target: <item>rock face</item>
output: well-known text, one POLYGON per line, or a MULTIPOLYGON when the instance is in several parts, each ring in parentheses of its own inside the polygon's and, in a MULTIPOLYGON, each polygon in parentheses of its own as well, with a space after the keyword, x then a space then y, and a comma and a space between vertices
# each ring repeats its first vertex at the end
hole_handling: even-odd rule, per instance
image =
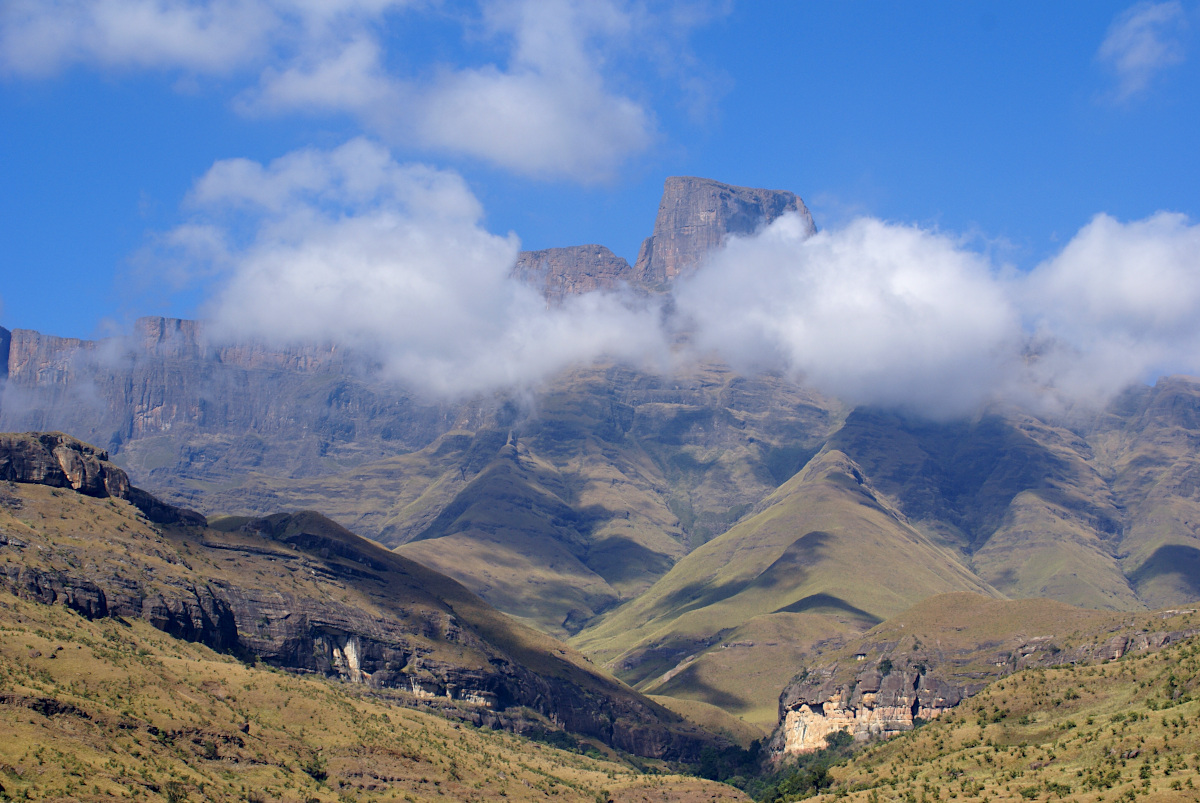
POLYGON ((851 686, 839 684, 828 674, 820 673, 812 680, 787 689, 782 719, 779 730, 782 755, 793 755, 820 749, 826 745, 826 737, 837 731, 851 733, 857 741, 874 737, 887 737, 912 729, 915 719, 931 720, 961 702, 967 689, 922 674, 915 670, 891 671, 884 677, 875 667, 859 676, 851 686))
POLYGON ((603 245, 584 245, 570 247, 521 252, 512 271, 513 277, 539 288, 551 303, 561 302, 565 297, 600 290, 613 290, 633 280, 633 270, 626 260, 616 255, 603 245))
POLYGON ((38 484, 71 489, 86 495, 101 498, 112 497, 129 500, 153 522, 204 526, 206 521, 203 515, 163 503, 144 491, 130 485, 126 472, 109 462, 108 453, 60 432, 47 433, 0 433, 0 481, 38 484))
POLYGON ((892 736, 912 729, 918 720, 933 720, 997 679, 1022 670, 1117 659, 1127 654, 1148 652, 1199 634, 1195 628, 1163 629, 1163 623, 1175 616, 1190 615, 1194 610, 1157 612, 1136 617, 1070 607, 1047 600, 1010 601, 988 600, 974 595, 954 594, 924 602, 901 617, 887 621, 863 636, 820 656, 785 688, 779 700, 779 722, 770 747, 776 758, 824 748, 827 736, 839 730, 852 734, 856 740, 892 736), (1028 635, 1032 629, 1048 627, 1071 635, 1028 635))
POLYGON ((749 234, 787 212, 793 212, 801 216, 812 233, 816 230, 811 215, 801 199, 792 192, 737 187, 707 179, 691 177, 670 177, 666 181, 652 236, 642 244, 633 272, 639 284, 652 288, 661 288, 696 266, 707 253, 720 246, 729 234, 749 234))
POLYGON ((62 487, 53 481, 0 486, 0 588, 25 599, 66 606, 87 617, 141 619, 165 633, 292 671, 314 673, 379 689, 395 689, 410 693, 414 704, 431 705, 449 715, 481 725, 525 732, 562 728, 650 758, 694 759, 704 747, 722 744, 591 667, 579 654, 503 616, 452 580, 360 538, 316 513, 280 514, 264 518, 223 520, 218 527, 151 527, 127 508, 80 495, 26 488, 34 484, 62 487))

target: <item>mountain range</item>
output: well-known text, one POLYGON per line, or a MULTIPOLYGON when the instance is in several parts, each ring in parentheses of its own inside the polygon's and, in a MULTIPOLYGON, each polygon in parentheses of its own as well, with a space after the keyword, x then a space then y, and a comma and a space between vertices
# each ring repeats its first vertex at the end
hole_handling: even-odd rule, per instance
MULTIPOLYGON (((323 531, 366 536, 391 552, 386 560, 427 567, 536 631, 561 639, 632 687, 683 707, 714 707, 770 734, 779 718, 779 695, 817 650, 840 650, 875 627, 935 595, 967 593, 995 601, 1036 598, 1099 611, 1144 611, 1187 604, 1200 596, 1200 381, 1176 375, 1130 389, 1102 409, 1051 417, 1000 404, 951 422, 839 402, 776 373, 746 375, 715 361, 663 374, 606 361, 562 371, 529 394, 494 394, 456 401, 433 400, 379 377, 367 360, 334 344, 281 347, 212 341, 200 322, 144 317, 128 337, 88 342, 24 330, 0 331, 0 430, 67 432, 106 451, 137 485, 175 507, 234 517, 239 539, 307 528, 278 511, 321 510, 323 531)), ((623 287, 636 294, 669 299, 672 286, 731 235, 747 234, 788 212, 816 231, 804 203, 794 193, 734 187, 702 178, 668 178, 653 230, 633 266, 599 244, 521 253, 512 273, 540 288, 551 306, 572 294, 623 287)))

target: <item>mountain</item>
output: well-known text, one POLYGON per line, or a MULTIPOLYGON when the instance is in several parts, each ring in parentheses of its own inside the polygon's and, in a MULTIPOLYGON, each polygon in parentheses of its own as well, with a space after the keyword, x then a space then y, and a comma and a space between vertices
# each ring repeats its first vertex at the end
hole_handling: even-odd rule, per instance
POLYGON ((649 590, 574 638, 574 643, 632 685, 648 693, 676 695, 721 706, 769 730, 775 722, 777 693, 798 670, 805 645, 862 631, 933 594, 959 590, 995 593, 973 575, 957 554, 915 531, 872 487, 857 466, 842 453, 831 450, 822 453, 765 499, 757 512, 689 554, 649 590))
POLYGON ((264 518, 228 518, 210 522, 186 512, 156 524, 119 493, 129 487, 123 471, 104 460, 104 453, 59 435, 0 436, 0 466, 11 469, 0 503, 0 587, 24 599, 61 604, 89 619, 139 619, 175 637, 291 671, 329 676, 375 689, 401 690, 474 723, 520 731, 567 730, 637 755, 692 759, 715 740, 596 669, 581 655, 549 637, 515 623, 452 580, 356 536, 317 513, 278 514, 264 518), (36 463, 45 466, 89 463, 105 481, 66 489, 57 474, 21 471, 36 463))
POLYGON ((147 801, 293 801, 497 800, 546 800, 627 803, 652 799, 680 803, 749 799, 730 787, 665 771, 648 772, 594 741, 578 740, 558 731, 551 745, 415 709, 409 695, 246 663, 198 644, 169 636, 142 619, 85 618, 66 607, 22 600, 0 589, 0 666, 4 667, 0 707, 0 799, 94 801, 134 798, 147 801))
POLYGON ((817 231, 811 215, 801 199, 791 192, 745 188, 696 177, 671 177, 666 180, 652 235, 643 242, 633 272, 637 283, 647 288, 666 289, 672 281, 694 269, 707 253, 720 246, 728 235, 747 235, 788 212, 799 215, 811 233, 817 231))
MULTIPOLYGON (((1048 417, 1001 405, 953 422, 840 403, 777 374, 744 375, 712 362, 661 375, 603 361, 563 371, 529 392, 440 403, 380 379, 367 362, 332 343, 282 349, 212 342, 198 322, 151 318, 139 320, 131 337, 85 342, 20 330, 0 333, 4 382, 0 400, 0 429, 66 431, 106 449, 137 485, 177 507, 260 520, 279 510, 320 510, 341 525, 453 579, 493 606, 548 634, 564 638, 640 690, 673 697, 694 708, 715 705, 767 732, 774 726, 777 696, 817 642, 846 642, 933 594, 969 592, 997 599, 1046 598, 1095 609, 1141 611, 1188 603, 1200 597, 1200 448, 1200 379, 1166 376, 1151 387, 1133 387, 1102 409, 1048 417)), ((727 237, 752 231, 785 213, 812 220, 797 195, 684 177, 668 179, 653 230, 633 267, 601 245, 571 246, 521 254, 513 271, 556 303, 572 293, 609 288, 662 296, 727 237)))
MULTIPOLYGON (((368 365, 333 345, 274 350, 255 344, 215 345, 197 322, 150 318, 138 320, 133 338, 94 342, 55 338, 24 330, 12 332, 0 413, 0 427, 14 430, 61 429, 100 443, 141 483, 170 502, 206 512, 258 516, 278 509, 319 508, 340 523, 456 577, 496 606, 563 637, 648 586, 690 549, 725 530, 817 449, 844 414, 840 405, 777 377, 740 377, 721 365, 705 365, 678 375, 658 376, 606 364, 579 367, 552 379, 533 397, 485 398, 439 405, 374 377, 368 365)), ((788 211, 807 216, 803 202, 792 193, 741 188, 697 178, 668 178, 656 225, 637 271, 600 245, 521 253, 513 274, 542 288, 551 303, 568 293, 628 285, 641 293, 663 289, 637 272, 679 276, 729 234, 746 233, 788 211)))

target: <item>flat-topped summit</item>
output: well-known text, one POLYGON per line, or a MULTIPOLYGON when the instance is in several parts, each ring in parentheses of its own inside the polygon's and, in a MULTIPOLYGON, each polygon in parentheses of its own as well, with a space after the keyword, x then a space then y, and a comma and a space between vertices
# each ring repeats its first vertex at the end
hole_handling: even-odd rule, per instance
POLYGON ((561 301, 565 296, 585 293, 597 290, 611 290, 633 279, 632 269, 628 262, 603 245, 591 244, 520 252, 516 265, 512 269, 513 277, 539 288, 549 301, 561 301))
POLYGON ((634 268, 638 283, 650 287, 660 287, 696 266, 707 253, 720 246, 729 234, 750 234, 788 212, 797 212, 807 223, 810 231, 816 232, 811 215, 801 199, 792 192, 741 187, 697 177, 668 177, 666 181, 652 236, 644 241, 634 268))

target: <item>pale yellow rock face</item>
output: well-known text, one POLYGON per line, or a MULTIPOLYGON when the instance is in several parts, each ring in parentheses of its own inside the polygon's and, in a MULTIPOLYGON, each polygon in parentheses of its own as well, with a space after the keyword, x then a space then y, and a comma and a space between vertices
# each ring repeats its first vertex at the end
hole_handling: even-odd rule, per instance
MULTIPOLYGON (((873 694, 864 695, 859 707, 844 706, 841 695, 837 694, 829 701, 812 707, 806 704, 788 711, 783 721, 784 739, 783 755, 788 756, 811 752, 826 747, 826 737, 838 731, 845 731, 861 742, 872 737, 887 738, 913 729, 914 714, 911 700, 898 700, 896 705, 875 707, 873 694)), ((918 705, 915 716, 926 720, 939 717, 947 708, 922 706, 918 705)))

